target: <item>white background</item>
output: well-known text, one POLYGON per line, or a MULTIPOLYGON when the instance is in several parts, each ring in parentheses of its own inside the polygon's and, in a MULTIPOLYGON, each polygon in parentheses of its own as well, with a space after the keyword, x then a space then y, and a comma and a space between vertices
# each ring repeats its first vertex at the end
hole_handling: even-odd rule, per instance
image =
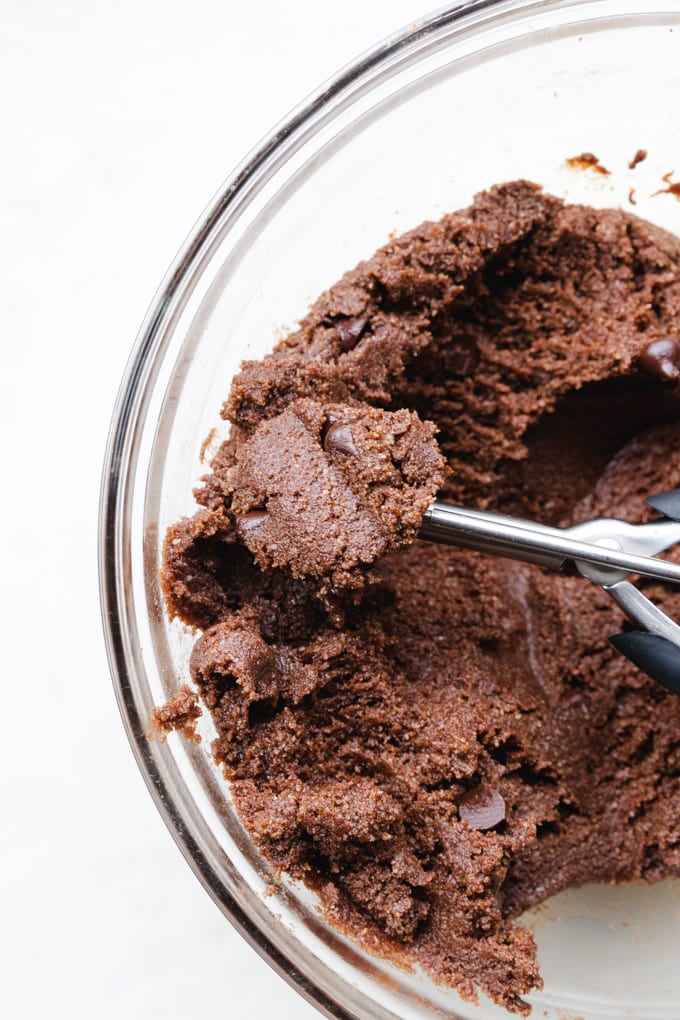
POLYGON ((230 928, 181 858, 148 795, 127 744, 114 700, 101 634, 97 589, 96 534, 100 469, 116 390, 142 317, 166 268, 199 214, 237 162, 293 105, 357 53, 428 10, 422 0, 365 0, 235 3, 231 0, 128 0, 111 4, 74 0, 0 0, 0 318, 3 356, 0 383, 4 484, 1 557, 4 660, 0 717, 2 833, 0 879, 0 1015, 8 1020, 221 1017, 311 1018, 319 1015, 282 982, 230 928))

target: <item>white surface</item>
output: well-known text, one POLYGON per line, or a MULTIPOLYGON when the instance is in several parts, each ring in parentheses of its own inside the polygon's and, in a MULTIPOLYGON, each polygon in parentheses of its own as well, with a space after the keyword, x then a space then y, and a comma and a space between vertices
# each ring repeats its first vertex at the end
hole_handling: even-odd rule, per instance
POLYGON ((357 53, 429 8, 420 0, 348 0, 334 6, 303 0, 289 6, 270 0, 244 5, 228 0, 129 0, 116 4, 5 0, 0 7, 0 315, 3 349, 0 397, 5 485, 3 505, 4 639, 2 758, 3 851, 0 871, 2 1016, 10 1020, 108 1018, 270 1017, 302 1019, 319 1015, 281 981, 231 929, 183 862, 142 783, 119 720, 104 653, 97 594, 96 533, 100 466, 116 390, 141 319, 168 264, 209 198, 248 149, 301 98, 357 53))

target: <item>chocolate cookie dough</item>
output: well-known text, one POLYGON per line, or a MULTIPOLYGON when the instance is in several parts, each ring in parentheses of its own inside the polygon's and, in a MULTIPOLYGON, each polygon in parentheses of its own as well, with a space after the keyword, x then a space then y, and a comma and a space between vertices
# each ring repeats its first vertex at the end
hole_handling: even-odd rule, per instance
MULTIPOLYGON (((298 329, 263 360, 244 364, 223 409, 233 428, 196 495, 200 509, 166 534, 162 583, 169 613, 199 630, 190 673, 219 734, 212 749, 228 780, 244 824, 269 861, 315 888, 330 918, 373 950, 415 964, 470 999, 480 990, 512 1011, 528 1013, 523 995, 541 984, 532 935, 514 920, 526 908, 571 883, 680 876, 680 700, 640 674, 607 643, 624 623, 606 594, 584 580, 415 540, 419 519, 435 492, 473 507, 489 507, 561 525, 604 514, 644 520, 646 495, 680 485, 680 240, 625 213, 566 205, 524 181, 479 194, 470 207, 393 240, 320 297, 298 329)), ((680 600, 669 587, 644 580, 644 590, 677 617, 680 600)))
POLYGON ((202 713, 196 693, 187 685, 183 685, 175 697, 162 706, 155 708, 151 716, 151 721, 155 731, 163 740, 171 731, 178 731, 188 738, 198 742, 199 738, 196 729, 196 724, 202 713))
POLYGON ((288 567, 294 576, 317 578, 322 588, 365 587, 367 567, 382 555, 415 539, 424 514, 444 480, 444 461, 434 441, 435 426, 405 409, 390 412, 364 405, 320 404, 310 399, 295 401, 276 417, 264 421, 240 447, 237 460, 227 479, 237 534, 262 568, 288 567))

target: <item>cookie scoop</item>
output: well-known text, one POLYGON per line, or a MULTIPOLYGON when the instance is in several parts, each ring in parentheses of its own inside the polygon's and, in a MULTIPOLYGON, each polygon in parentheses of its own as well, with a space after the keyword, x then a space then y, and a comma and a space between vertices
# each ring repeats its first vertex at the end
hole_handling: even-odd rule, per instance
POLYGON ((573 567, 584 577, 603 587, 638 629, 612 636, 611 643, 644 672, 670 690, 680 695, 680 627, 628 580, 630 575, 640 575, 680 585, 680 565, 655 558, 657 554, 680 542, 680 489, 651 496, 646 502, 664 516, 648 523, 635 524, 612 518, 595 519, 567 528, 557 528, 496 513, 470 509, 436 501, 426 510, 419 534, 420 538, 540 565, 558 571, 573 567))

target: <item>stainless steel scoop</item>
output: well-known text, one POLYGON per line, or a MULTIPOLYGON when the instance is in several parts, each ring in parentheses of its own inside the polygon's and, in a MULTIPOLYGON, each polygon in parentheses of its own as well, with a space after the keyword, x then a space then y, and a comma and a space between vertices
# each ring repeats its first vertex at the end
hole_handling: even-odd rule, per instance
POLYGON ((680 695, 680 627, 627 579, 633 573, 680 585, 680 565, 657 559, 656 555, 680 541, 680 489, 649 497, 648 504, 663 515, 660 519, 639 525, 611 518, 596 519, 567 528, 556 528, 492 512, 472 510, 437 501, 426 511, 420 531, 420 538, 532 563, 559 571, 571 564, 586 578, 602 586, 639 629, 614 636, 610 639, 614 646, 648 675, 680 695))

